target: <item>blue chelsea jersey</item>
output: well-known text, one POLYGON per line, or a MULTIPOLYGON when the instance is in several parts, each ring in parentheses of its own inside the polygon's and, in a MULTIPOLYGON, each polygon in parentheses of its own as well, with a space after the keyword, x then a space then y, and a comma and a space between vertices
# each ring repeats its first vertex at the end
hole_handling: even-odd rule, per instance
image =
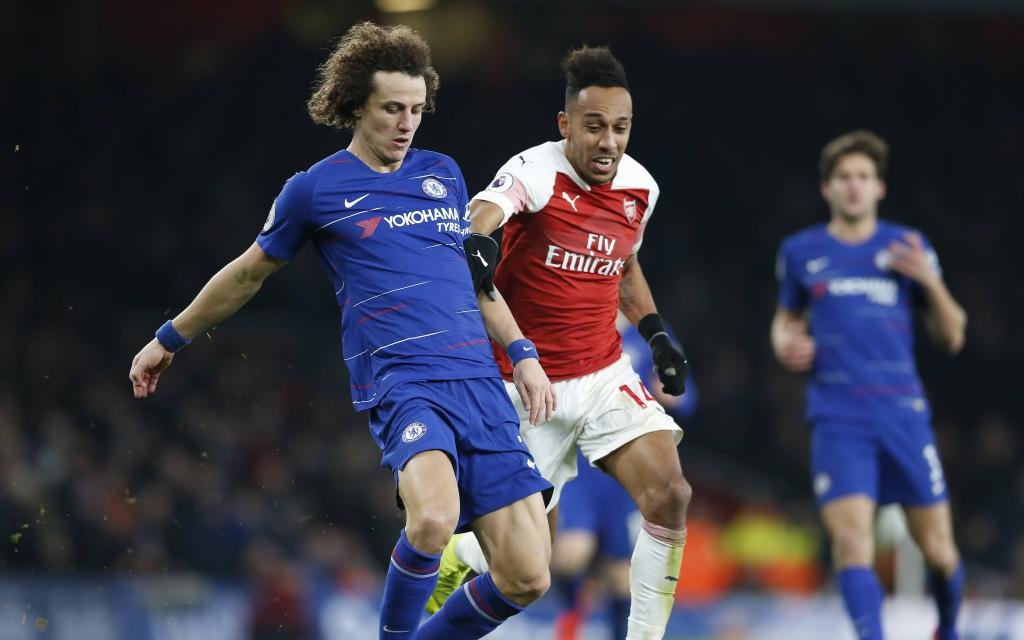
POLYGON ((340 151, 290 178, 274 202, 265 225, 256 242, 273 258, 291 260, 308 238, 312 240, 341 308, 342 356, 350 372, 352 402, 358 411, 370 409, 398 382, 413 380, 446 380, 499 376, 476 300, 461 241, 469 231, 467 189, 457 164, 449 156, 411 148, 397 172, 375 172, 347 150, 340 151))
MULTIPOLYGON (((913 350, 913 303, 922 300, 922 293, 916 283, 889 268, 890 253, 887 247, 894 241, 904 241, 908 227, 880 220, 873 236, 859 244, 847 244, 828 234, 825 224, 818 224, 787 237, 781 244, 777 262, 777 274, 780 284, 779 305, 793 312, 809 311, 809 330, 816 343, 816 355, 807 391, 806 417, 810 421, 833 417, 867 418, 890 415, 917 415, 925 419, 930 418, 930 411, 916 367, 913 350)), ((925 249, 935 269, 940 267, 931 246, 922 236, 925 249)))

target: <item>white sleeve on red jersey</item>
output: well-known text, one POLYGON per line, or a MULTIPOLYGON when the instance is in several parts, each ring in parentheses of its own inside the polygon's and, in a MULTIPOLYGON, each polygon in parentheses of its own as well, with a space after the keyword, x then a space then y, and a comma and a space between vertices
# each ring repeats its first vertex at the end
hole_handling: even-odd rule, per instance
POLYGON ((660 195, 660 190, 657 183, 651 174, 638 162, 627 154, 623 154, 618 170, 612 184, 613 189, 645 189, 649 193, 647 206, 643 214, 637 235, 637 239, 632 248, 632 253, 637 253, 642 244, 645 230, 660 195))
POLYGON ((556 175, 559 171, 575 177, 564 151, 564 141, 544 143, 526 150, 510 158, 498 171, 495 177, 488 187, 475 195, 473 199, 491 202, 499 206, 505 215, 500 225, 504 225, 512 215, 524 212, 537 212, 545 206, 552 196, 556 175))

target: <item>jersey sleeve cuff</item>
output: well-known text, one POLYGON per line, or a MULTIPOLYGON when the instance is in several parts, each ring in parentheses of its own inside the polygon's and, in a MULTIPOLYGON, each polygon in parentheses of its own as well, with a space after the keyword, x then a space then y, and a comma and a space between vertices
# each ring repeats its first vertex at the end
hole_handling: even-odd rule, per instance
POLYGON ((256 241, 261 250, 272 259, 290 261, 294 258, 294 255, 286 255, 277 248, 272 246, 271 240, 263 235, 258 236, 256 241))
POLYGON ((512 203, 507 197, 502 194, 484 190, 478 193, 472 199, 479 200, 490 202, 498 206, 503 211, 503 218, 499 226, 503 226, 510 218, 516 212, 512 203))

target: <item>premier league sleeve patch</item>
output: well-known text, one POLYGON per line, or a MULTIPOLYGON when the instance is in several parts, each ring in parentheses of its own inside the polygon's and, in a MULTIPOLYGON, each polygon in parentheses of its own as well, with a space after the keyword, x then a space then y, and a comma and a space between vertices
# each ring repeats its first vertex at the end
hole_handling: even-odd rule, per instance
POLYGON ((515 182, 515 178, 509 173, 503 172, 498 174, 492 182, 488 186, 486 190, 488 191, 500 193, 509 190, 515 182))
POLYGON ((425 435, 427 431, 427 427, 424 423, 417 421, 418 422, 413 422, 406 426, 402 434, 402 442, 409 443, 417 441, 425 435))

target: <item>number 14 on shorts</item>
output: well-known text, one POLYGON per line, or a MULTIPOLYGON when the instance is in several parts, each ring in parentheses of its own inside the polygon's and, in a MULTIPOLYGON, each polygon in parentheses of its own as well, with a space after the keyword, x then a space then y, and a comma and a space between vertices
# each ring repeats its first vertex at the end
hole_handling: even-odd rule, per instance
POLYGON ((624 384, 619 387, 619 390, 627 395, 642 408, 646 409, 647 405, 646 401, 654 401, 655 399, 649 392, 643 384, 639 383, 638 385, 640 393, 639 394, 628 385, 624 384))

